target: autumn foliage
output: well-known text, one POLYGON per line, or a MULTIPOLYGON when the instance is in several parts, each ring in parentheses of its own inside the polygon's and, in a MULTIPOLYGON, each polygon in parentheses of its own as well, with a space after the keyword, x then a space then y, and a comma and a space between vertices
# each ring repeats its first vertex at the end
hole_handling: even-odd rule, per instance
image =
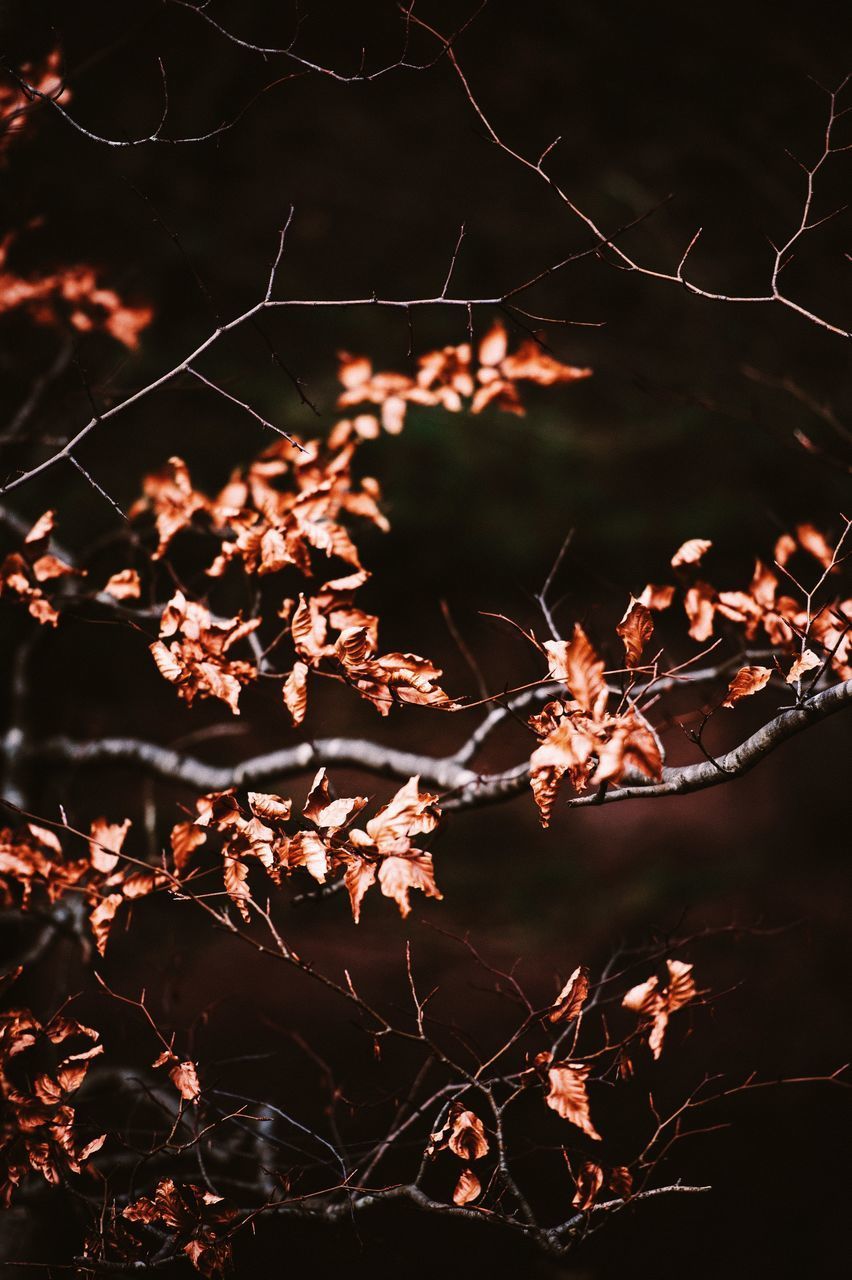
MULTIPOLYGON (((515 645, 496 684, 449 623, 465 662, 410 625, 406 594, 417 585, 418 565, 410 565, 392 617, 375 605, 383 539, 393 539, 394 497, 375 473, 385 449, 405 450, 413 422, 438 432, 474 420, 486 448, 490 423, 524 433, 531 405, 569 405, 578 384, 600 376, 524 302, 529 282, 494 299, 448 295, 463 231, 442 293, 388 307, 461 306, 464 340, 411 351, 398 368, 375 352, 327 350, 327 416, 271 420, 235 395, 213 360, 221 337, 293 302, 280 296, 286 224, 261 301, 213 330, 172 368, 95 398, 78 345, 93 340, 136 370, 158 307, 93 262, 32 265, 23 249, 32 228, 9 228, 0 244, 0 321, 16 336, 36 335, 77 361, 92 413, 56 443, 33 432, 31 457, 4 477, 0 615, 19 638, 5 742, 0 904, 26 940, 7 968, 0 1026, 0 1197, 7 1209, 65 1198, 79 1242, 67 1265, 82 1277, 174 1266, 224 1278, 252 1232, 296 1222, 347 1230, 383 1203, 486 1225, 560 1259, 613 1215, 653 1196, 700 1192, 663 1163, 682 1137, 703 1130, 704 1109, 760 1083, 720 1081, 711 1068, 680 1086, 679 1052, 717 1003, 702 947, 734 927, 669 933, 617 948, 607 960, 581 954, 572 938, 529 979, 449 921, 442 838, 456 814, 522 796, 531 836, 563 858, 559 824, 570 809, 673 796, 725 785, 762 763, 783 742, 852 704, 852 518, 831 511, 818 526, 806 512, 780 529, 769 518, 739 577, 701 522, 597 602, 554 601, 561 554, 527 614, 489 613, 490 622, 515 645), (270 1056, 237 1043, 218 1062, 202 1051, 210 1004, 189 1030, 169 1014, 169 982, 131 984, 122 965, 151 920, 225 940, 228 966, 264 964, 269 981, 291 982, 306 1020, 339 1019, 343 1062, 328 1063, 296 1026, 266 1026, 271 1044, 291 1040, 310 1067, 311 1088, 281 1096, 226 1069, 270 1056), (173 386, 207 391, 239 409, 259 435, 211 465, 204 448, 163 447, 124 510, 77 451, 102 440, 123 410, 173 386), (128 647, 121 734, 109 738, 84 713, 78 726, 32 731, 27 712, 37 646, 95 628, 114 628, 128 647), (427 925, 462 956, 476 980, 447 1012, 419 965, 427 925), (321 962, 290 941, 288 909, 301 903, 319 919, 339 894, 333 958, 321 962), (107 504, 114 527, 93 549, 63 488, 39 489, 66 462, 76 468, 87 502, 107 504), (381 959, 400 986, 387 998, 358 973, 360 940, 375 919, 394 944, 381 959), (96 1027, 77 1020, 78 993, 57 1001, 41 978, 61 944, 73 948, 83 1010, 101 1010, 96 1027), (158 698, 181 732, 144 736, 134 685, 158 698), (247 746, 260 702, 274 717, 276 748, 254 755, 247 746), (78 802, 71 780, 102 768, 105 781, 78 802), (346 1072, 366 1044, 370 1087, 346 1072), (32 772, 50 773, 52 802, 38 803, 32 772)), ((10 70, 0 93, 0 163, 9 170, 48 110, 76 129, 60 50, 10 70)), ((553 186, 544 168, 507 146, 474 96, 449 40, 411 10, 402 22, 433 41, 494 148, 553 186)), ((598 259, 683 286, 686 257, 668 273, 641 266, 582 214, 598 259)), ((471 851, 484 894, 500 891, 485 836, 471 851)), ((775 270, 767 302, 791 308, 775 270)), ((205 6, 187 5, 194 19, 216 23, 205 6)), ((808 310, 802 322, 840 331, 808 310)), ((83 129, 90 145, 120 143, 83 129)), ((161 126, 138 144, 167 141, 161 126)), ((307 62, 298 74, 332 73, 307 62)))

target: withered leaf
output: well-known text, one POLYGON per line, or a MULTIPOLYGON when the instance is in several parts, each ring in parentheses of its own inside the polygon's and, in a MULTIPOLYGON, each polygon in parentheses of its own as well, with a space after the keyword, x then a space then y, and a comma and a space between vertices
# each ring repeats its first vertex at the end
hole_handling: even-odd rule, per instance
POLYGON ((801 547, 819 561, 826 570, 832 566, 834 559, 834 551, 823 534, 813 524, 801 523, 796 526, 796 536, 801 547))
POLYGON ((480 1159, 488 1153, 489 1145, 482 1122, 476 1114, 469 1110, 460 1110, 453 1120, 448 1142, 449 1149, 460 1158, 467 1161, 480 1159))
POLYGON ((610 1169, 607 1178, 607 1184, 616 1196, 626 1200, 631 1195, 633 1186, 633 1176, 630 1169, 625 1166, 617 1166, 610 1169))
POLYGON ((760 691, 768 682, 772 674, 772 669, 761 666, 745 666, 738 671, 730 682, 726 696, 721 705, 727 708, 733 708, 739 701, 760 691))
POLYGON ((368 861, 361 857, 353 855, 346 868, 344 875, 345 886, 349 894, 352 913, 354 922, 358 924, 360 920, 361 903, 367 891, 376 880, 377 870, 376 864, 368 861))
POLYGON ((641 1016, 649 1025, 649 1046, 655 1060, 660 1056, 670 1015, 693 999, 696 994, 692 964, 670 959, 666 961, 668 971, 668 983, 661 989, 657 975, 653 975, 646 981, 631 988, 622 999, 622 1005, 641 1016))
POLYGON ((669 608, 674 597, 675 587, 667 585, 657 585, 648 583, 638 598, 639 603, 654 611, 661 611, 669 608))
POLYGON ((698 642, 705 642, 712 635, 717 598, 717 591, 707 583, 699 581, 688 588, 684 598, 684 607, 690 623, 689 635, 698 642))
POLYGON ((649 607, 632 597, 627 610, 615 630, 622 640, 625 648, 625 661, 628 668, 639 666, 644 648, 653 634, 654 626, 649 607))
POLYGON ((309 668, 304 662, 296 661, 282 688, 283 699, 294 726, 300 725, 304 720, 307 707, 307 679, 309 668))
POLYGON ((195 1065, 190 1059, 182 1062, 176 1061, 169 1071, 169 1077, 184 1100, 191 1102, 196 1101, 200 1095, 201 1089, 195 1065))
POLYGON ((261 819, 269 821, 287 821, 290 817, 292 806, 291 799, 272 794, 264 793, 248 792, 248 804, 253 814, 261 819))
POLYGON ((478 1178, 472 1170, 466 1169, 461 1173, 453 1193, 453 1203, 460 1207, 474 1201, 481 1193, 482 1188, 478 1178))
POLYGON ((138 599, 141 594, 141 581, 138 571, 131 568, 117 572, 110 577, 102 590, 117 600, 132 599, 138 599))
POLYGON ((438 899, 443 897, 436 884, 431 854, 423 852, 412 852, 408 857, 392 856, 386 857, 379 866, 378 878, 382 894, 393 899, 397 902, 402 918, 406 918, 410 912, 409 891, 417 888, 427 896, 438 899))
POLYGON ((96 870, 108 874, 113 871, 118 862, 126 834, 131 824, 131 820, 126 818, 122 824, 110 824, 105 818, 99 818, 91 823, 89 844, 91 864, 96 870))
POLYGON ((675 553, 670 562, 672 567, 677 568, 682 566, 698 564, 706 553, 713 546, 712 541, 698 538, 693 538, 683 543, 675 553))
POLYGON ((549 1066, 547 1072, 550 1088, 546 1098, 547 1105, 562 1117, 578 1127, 592 1139, 601 1141, 601 1136, 596 1130, 591 1120, 586 1082, 590 1069, 588 1064, 567 1062, 549 1066))
POLYGON ((580 624, 575 624, 572 641, 547 641, 544 646, 549 658, 551 677, 565 683, 574 699, 588 712, 595 717, 601 714, 607 702, 608 693, 603 674, 604 662, 599 658, 580 624))
POLYGON ((43 513, 36 521, 25 536, 24 540, 25 544, 31 544, 42 540, 49 537, 55 526, 55 511, 51 509, 43 513))
POLYGON ((809 648, 805 648, 798 658, 796 659, 786 677, 786 682, 791 685, 801 679, 807 672, 820 666, 823 660, 809 648))
POLYGON ((604 1183, 604 1171, 599 1165, 591 1161, 587 1161, 582 1164, 575 1180, 576 1190, 571 1204, 582 1212, 589 1209, 595 1202, 604 1183))
POLYGON ((590 975, 589 970, 585 965, 579 965, 573 972, 561 991, 548 1016, 549 1021, 553 1023, 573 1021, 579 1015, 588 996, 590 975))

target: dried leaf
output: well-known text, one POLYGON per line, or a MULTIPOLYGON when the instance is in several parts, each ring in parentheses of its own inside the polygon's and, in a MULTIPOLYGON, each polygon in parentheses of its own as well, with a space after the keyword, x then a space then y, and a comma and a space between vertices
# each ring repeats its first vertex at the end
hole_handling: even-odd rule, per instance
POLYGON ((55 526, 55 510, 48 510, 42 514, 29 530, 24 539, 25 544, 32 544, 49 537, 55 526))
POLYGON ((288 798, 283 798, 277 795, 265 793, 248 792, 248 803, 252 813, 259 818, 268 821, 286 821, 290 818, 292 806, 292 800, 288 798))
POLYGON ((174 1063, 169 1072, 169 1077, 184 1100, 191 1102, 196 1101, 200 1095, 201 1089, 196 1067, 191 1060, 174 1063))
POLYGON ((706 553, 713 546, 712 541, 698 538, 685 541, 671 559, 671 567, 676 568, 683 566, 698 564, 706 553))
POLYGON ((787 684, 793 684, 800 680, 804 674, 822 665, 822 660, 811 649, 806 648, 795 661, 786 677, 787 684))
POLYGON ((566 1062, 549 1067, 547 1072, 550 1086, 550 1090, 546 1098, 547 1105, 562 1117, 578 1127, 592 1139, 601 1140, 601 1136, 596 1130, 591 1120, 586 1082, 590 1069, 587 1064, 566 1062))
POLYGON ((803 523, 796 526, 796 535, 802 548, 817 559, 824 568, 829 569, 834 563, 834 551, 823 534, 812 524, 803 523))
POLYGON ((657 585, 648 583, 638 598, 639 603, 654 611, 661 611, 669 608, 674 598, 675 587, 666 585, 657 585))
POLYGON ((659 1059, 670 1014, 691 1001, 696 995, 692 964, 676 960, 666 960, 669 978, 667 983, 661 990, 658 977, 654 976, 630 989, 622 999, 622 1006, 636 1013, 649 1024, 649 1046, 655 1059, 659 1059))
POLYGON ((581 1167, 575 1180, 576 1191, 571 1204, 580 1211, 586 1211, 594 1204, 604 1183, 604 1170, 594 1162, 587 1161, 581 1167))
POLYGON ((626 1166, 617 1166, 610 1169, 607 1178, 607 1184, 616 1196, 622 1199, 627 1199, 631 1195, 633 1186, 633 1176, 631 1170, 626 1166))
POLYGON ((112 575, 104 586, 103 591, 118 600, 131 599, 138 599, 141 594, 141 582, 139 573, 133 568, 120 571, 112 575))
POLYGON ((378 875, 381 891, 384 896, 392 898, 397 902, 402 917, 406 918, 410 912, 409 891, 416 888, 428 896, 439 900, 443 896, 436 886, 431 854, 421 852, 415 852, 406 857, 393 856, 385 858, 380 865, 378 875))
POLYGON ((717 591, 707 583, 699 581, 688 589, 684 597, 684 608, 690 622, 689 635, 700 644, 705 641, 712 635, 717 598, 717 591))
POLYGON ((482 1122, 476 1114, 469 1110, 460 1110, 454 1118, 448 1140, 449 1149, 460 1158, 468 1161, 480 1159, 488 1153, 489 1145, 482 1122))
POLYGON ((460 1207, 474 1201, 481 1193, 482 1188, 478 1178, 471 1169, 464 1169, 460 1176, 453 1193, 453 1203, 460 1207))
POLYGON ((126 818, 122 824, 111 824, 104 818, 98 818, 90 824, 90 857, 92 866, 97 870, 106 874, 112 872, 117 864, 127 831, 131 825, 131 820, 126 818))
POLYGON ((732 708, 742 699, 752 695, 764 688, 771 677, 772 669, 760 666, 745 666, 738 671, 730 682, 727 694, 721 705, 727 708, 732 708))
POLYGON ((565 1022, 570 1022, 578 1017, 588 996, 590 972, 586 966, 580 964, 574 971, 561 991, 548 1016, 550 1023, 565 1022))
POLYGON ((649 607, 632 597, 629 606, 621 621, 615 629, 622 640, 625 648, 626 664, 630 668, 638 666, 645 646, 653 634, 654 626, 649 607))
POLYGON ((360 920, 360 913, 362 900, 367 891, 376 880, 377 868, 375 864, 357 856, 353 856, 346 869, 344 876, 345 885, 349 895, 354 923, 358 924, 360 920))
POLYGON ((304 721, 307 705, 307 679, 309 668, 304 662, 296 661, 282 688, 283 699, 294 726, 298 726, 304 721))
POLYGON ((546 641, 544 647, 550 660, 550 674, 553 679, 564 682, 575 700, 595 718, 601 714, 606 704, 608 693, 603 675, 604 663, 600 660, 583 629, 579 624, 575 624, 572 640, 568 642, 562 641, 546 641))

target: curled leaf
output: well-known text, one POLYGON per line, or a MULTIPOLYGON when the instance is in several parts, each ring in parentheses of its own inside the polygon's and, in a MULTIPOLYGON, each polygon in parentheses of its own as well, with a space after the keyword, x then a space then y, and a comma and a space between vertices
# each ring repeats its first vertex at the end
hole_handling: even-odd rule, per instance
POLYGON ((469 1169, 465 1169, 460 1176, 453 1193, 453 1203, 460 1207, 474 1201, 481 1193, 481 1185, 476 1175, 469 1169))
POLYGON ((629 607, 615 630, 622 640, 625 648, 625 661, 628 668, 639 666, 644 648, 653 634, 654 626, 650 610, 645 604, 631 597, 629 607))
POLYGON ((549 1066, 547 1072, 550 1088, 545 1100, 548 1106, 563 1118, 575 1125, 594 1140, 601 1140, 601 1136, 595 1128, 591 1120, 586 1082, 590 1069, 587 1064, 567 1062, 549 1066))
POLYGON ((553 1023, 573 1021, 580 1013, 587 998, 589 990, 589 971, 587 967, 580 964, 573 972, 557 998, 548 1016, 549 1021, 553 1023))
POLYGON ((727 708, 733 708, 739 701, 760 691, 768 682, 772 674, 772 669, 761 666, 745 666, 738 671, 731 681, 726 696, 721 705, 727 708))
POLYGON ((454 1119, 448 1141, 449 1148, 460 1158, 466 1160, 478 1160, 488 1153, 489 1145, 482 1122, 476 1114, 469 1110, 460 1110, 454 1119))
POLYGON ((806 648, 795 661, 786 677, 787 684, 793 684, 800 680, 804 674, 820 666, 822 661, 811 649, 806 648))
POLYGON ((676 568, 699 563, 708 550, 713 546, 712 541, 704 539, 695 538, 685 541, 671 559, 671 567, 676 568))
POLYGON ((581 1167, 575 1180, 576 1190, 572 1202, 573 1207, 581 1211, 589 1209, 594 1203, 604 1183, 604 1171, 599 1165, 591 1161, 587 1161, 581 1167))

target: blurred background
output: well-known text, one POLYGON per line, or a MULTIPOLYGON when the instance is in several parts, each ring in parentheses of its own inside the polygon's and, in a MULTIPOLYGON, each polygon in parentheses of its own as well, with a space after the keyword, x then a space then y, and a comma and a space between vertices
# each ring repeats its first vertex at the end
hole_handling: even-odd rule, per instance
MULTIPOLYGON (((495 296, 589 245, 588 234, 543 184, 490 143, 446 60, 420 71, 397 68, 367 83, 344 83, 233 44, 186 7, 149 1, 3 4, 1 55, 12 66, 62 47, 74 118, 94 133, 125 141, 150 134, 162 113, 161 56, 170 89, 165 138, 204 134, 243 113, 236 127, 193 145, 106 146, 85 137, 45 106, 3 167, 3 227, 16 230, 12 261, 21 272, 90 261, 123 296, 156 312, 136 354, 93 334, 45 399, 32 440, 3 442, 0 475, 9 478, 90 417, 86 386, 101 410, 173 366, 216 326, 260 299, 281 226, 294 208, 277 287, 282 298, 417 297, 440 293, 462 222, 467 230, 450 291, 460 297, 495 296)), ((384 649, 416 649, 444 666, 449 691, 472 693, 473 678, 445 621, 444 604, 494 690, 536 677, 532 652, 485 610, 542 628, 534 600, 568 531, 575 532, 555 585, 560 620, 608 637, 630 591, 666 578, 669 556, 687 536, 714 540, 706 575, 721 588, 742 587, 781 532, 806 519, 835 534, 849 505, 849 343, 776 306, 716 304, 589 256, 551 275, 525 297, 530 310, 581 324, 540 326, 555 355, 595 371, 576 386, 526 394, 527 416, 410 410, 403 435, 366 446, 362 464, 381 481, 393 530, 363 542, 384 649)), ((454 816, 433 849, 444 902, 415 910, 443 929, 470 934, 501 964, 520 956, 533 983, 579 963, 601 964, 619 944, 737 924, 746 932, 708 943, 702 981, 728 993, 676 1050, 685 1071, 798 1076, 832 1072, 848 1055, 848 725, 837 718, 792 741, 741 782, 689 797, 561 814, 544 834, 529 796, 495 809, 454 816)), ((547 166, 566 191, 610 232, 641 218, 622 243, 645 264, 671 271, 700 226, 689 270, 703 288, 745 294, 766 292, 773 251, 800 223, 805 173, 822 151, 828 96, 850 69, 849 5, 620 5, 598 0, 520 6, 492 0, 457 40, 457 54, 484 109, 509 145, 534 157, 561 134, 547 166)), ((714 1186, 712 1193, 625 1213, 562 1270, 518 1255, 517 1267, 598 1280, 633 1272, 676 1277, 824 1274, 843 1248, 840 1223, 848 1198, 848 1095, 826 1086, 792 1086, 734 1099, 718 1118, 731 1126, 685 1143, 670 1158, 670 1175, 714 1186)), ((223 717, 207 702, 189 712, 158 677, 134 632, 70 618, 55 633, 39 635, 30 659, 36 674, 29 712, 35 732, 80 737, 128 731, 163 742, 190 741, 211 760, 234 760, 295 739, 271 692, 247 691, 240 724, 203 742, 223 717)), ((337 351, 365 352, 383 369, 412 368, 405 315, 364 308, 280 311, 226 339, 201 367, 281 426, 310 437, 335 422, 337 351), (317 408, 304 405, 268 342, 317 408)), ((150 907, 112 944, 107 966, 117 985, 163 989, 171 1026, 186 1027, 215 999, 208 1049, 304 1020, 306 993, 247 957, 238 970, 224 941, 150 907)), ((213 489, 268 442, 259 426, 190 380, 173 384, 89 437, 80 459, 126 511, 144 475, 179 453, 201 489, 213 489)), ((401 25, 395 4, 216 2, 206 12, 248 42, 293 48, 305 58, 354 76, 399 58, 401 25)), ((397 983, 406 935, 415 938, 424 974, 468 1003, 473 979, 454 945, 370 903, 356 934, 340 898, 292 912, 292 942, 324 964, 349 963, 378 987, 397 983)), ((333 1240, 294 1235, 284 1260, 326 1262, 359 1275, 457 1260, 461 1271, 507 1259, 503 1244, 411 1217, 333 1240)), ((842 212, 809 234, 784 277, 789 295, 842 327, 852 324, 850 214, 842 212)), ((106 566, 114 549, 116 515, 70 467, 18 490, 8 504, 26 519, 56 505, 62 541, 106 566)), ((385 724, 355 699, 317 698, 309 733, 363 733, 436 752, 453 749, 471 728, 467 719, 399 714, 385 724)), ((34 802, 84 822, 109 799, 110 818, 143 813, 139 781, 118 771, 30 778, 34 802)), ((57 352, 57 333, 2 319, 1 390, 7 422, 57 352)), ((466 339, 466 310, 418 309, 411 334, 414 354, 466 339)), ((814 216, 829 214, 848 199, 852 154, 835 156, 821 172, 814 216)), ((710 746, 734 745, 760 722, 746 706, 710 728, 710 746)), ((668 705, 670 761, 698 758, 676 721, 696 706, 688 697, 668 705)), ((462 25, 467 8, 425 1, 416 11, 445 33, 462 25)), ((30 622, 5 605, 0 650, 6 668, 30 622)), ((697 652, 677 618, 660 628, 673 662, 697 652)), ((239 1255, 246 1272, 273 1264, 262 1234, 239 1255)), ((507 735, 483 757, 490 768, 514 761, 521 738, 507 735)), ((410 61, 435 59, 435 40, 413 31, 410 61)), ((188 797, 159 790, 165 826, 188 797)), ((837 125, 837 144, 852 144, 852 112, 837 125)), ((474 333, 484 333, 495 313, 474 310, 474 333)), ((71 949, 63 982, 70 994, 78 978, 71 949)), ((365 780, 338 770, 340 794, 365 780)))

